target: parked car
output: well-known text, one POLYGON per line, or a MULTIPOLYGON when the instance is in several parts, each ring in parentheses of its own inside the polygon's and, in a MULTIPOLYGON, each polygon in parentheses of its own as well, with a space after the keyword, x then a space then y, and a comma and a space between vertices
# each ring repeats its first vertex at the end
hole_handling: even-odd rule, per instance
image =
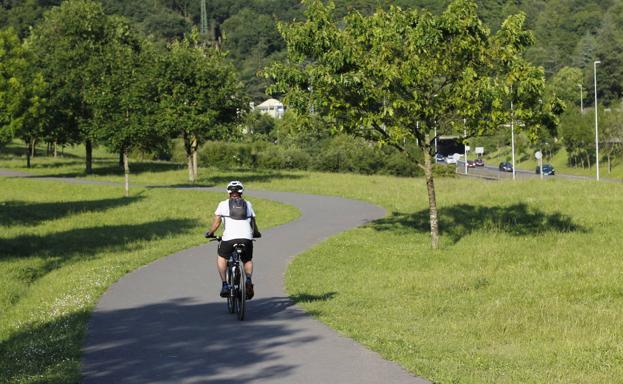
POLYGON ((442 154, 438 153, 435 155, 435 159, 436 163, 443 163, 447 160, 446 159, 442 154))
POLYGON ((485 164, 483 159, 479 158, 477 158, 474 162, 475 166, 479 167, 483 167, 485 164))
POLYGON ((499 165, 499 170, 505 172, 512 172, 513 170, 512 164, 509 162, 501 162, 499 165))
MULTIPOLYGON (((554 167, 550 164, 543 164, 542 169, 543 167, 543 175, 555 175, 555 171, 554 167)), ((540 174, 540 168, 538 165, 536 168, 536 174, 540 174)))
POLYGON ((475 161, 471 160, 468 160, 467 163, 467 167, 470 168, 475 168, 476 166, 475 161))

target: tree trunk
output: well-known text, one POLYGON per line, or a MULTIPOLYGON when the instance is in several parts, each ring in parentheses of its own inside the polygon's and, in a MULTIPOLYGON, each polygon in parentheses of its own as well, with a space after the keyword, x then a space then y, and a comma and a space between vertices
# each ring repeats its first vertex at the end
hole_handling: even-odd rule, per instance
POLYGON ((183 135, 184 146, 187 158, 188 174, 189 181, 194 184, 193 171, 194 167, 193 166, 193 162, 192 143, 190 138, 186 132, 183 132, 182 137, 183 135))
POLYGON ((198 173, 197 154, 197 149, 198 148, 194 147, 193 152, 193 177, 196 182, 198 178, 198 173))
POLYGON ((129 174, 130 172, 129 167, 128 154, 128 150, 124 148, 123 153, 123 164, 125 183, 124 182, 125 190, 125 197, 129 197, 129 174))
POLYGON ((432 167, 432 158, 430 153, 430 149, 427 145, 424 149, 424 169, 426 181, 429 203, 429 211, 431 235, 431 245, 434 250, 438 248, 439 235, 438 228, 438 214, 436 204, 436 200, 434 182, 432 167))
POLYGON ((31 152, 32 154, 31 145, 32 145, 30 139, 29 141, 28 139, 26 148, 27 162, 27 168, 31 168, 31 152))
POLYGON ((85 161, 85 169, 87 174, 91 174, 93 173, 92 164, 92 143, 91 139, 86 139, 85 144, 85 154, 86 152, 85 161))
POLYGON ((192 154, 188 154, 187 152, 188 175, 190 183, 194 183, 193 172, 193 159, 192 154))

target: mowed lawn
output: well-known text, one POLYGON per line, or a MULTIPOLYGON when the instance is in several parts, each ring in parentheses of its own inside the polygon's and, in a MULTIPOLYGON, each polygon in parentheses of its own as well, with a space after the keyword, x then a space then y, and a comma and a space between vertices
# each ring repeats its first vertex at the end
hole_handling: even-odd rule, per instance
POLYGON ((439 180, 437 184, 442 244, 440 251, 431 252, 426 194, 423 180, 369 178, 365 185, 355 178, 340 177, 338 185, 351 188, 347 194, 383 204, 390 212, 387 217, 365 227, 337 236, 296 258, 288 270, 287 290, 303 307, 340 332, 357 340, 416 374, 440 383, 623 383, 623 188, 621 184, 551 180, 487 182, 461 179, 439 180))
MULTIPOLYGON (((265 189, 336 195, 368 201, 386 207, 388 216, 361 228, 338 235, 297 257, 290 266, 286 278, 287 290, 300 305, 340 332, 359 341, 387 358, 398 362, 413 373, 441 383, 546 383, 623 382, 623 241, 623 184, 590 181, 542 180, 493 182, 464 179, 440 179, 436 180, 441 232, 441 250, 430 251, 426 190, 423 179, 276 171, 223 171, 203 168, 200 172, 200 185, 219 185, 231 178, 242 179, 250 193, 255 189, 265 189)), ((185 183, 185 170, 178 165, 156 165, 142 165, 133 177, 139 183, 155 185, 185 183), (154 173, 153 167, 164 167, 154 173)), ((115 172, 97 170, 96 180, 122 180, 115 172)), ((72 173, 61 167, 54 174, 72 173)), ((53 166, 40 167, 49 173, 53 166)))
MULTIPOLYGON (((79 381, 80 352, 89 312, 106 289, 124 274, 159 258, 205 242, 203 234, 211 222, 216 203, 227 196, 223 193, 184 190, 133 188, 130 198, 124 198, 121 186, 80 185, 44 180, 0 177, 0 383, 73 383, 79 381)), ((254 198, 254 208, 262 216, 257 220, 261 229, 284 223, 297 217, 300 213, 295 208, 254 198)), ((212 269, 205 274, 217 273, 212 269)))

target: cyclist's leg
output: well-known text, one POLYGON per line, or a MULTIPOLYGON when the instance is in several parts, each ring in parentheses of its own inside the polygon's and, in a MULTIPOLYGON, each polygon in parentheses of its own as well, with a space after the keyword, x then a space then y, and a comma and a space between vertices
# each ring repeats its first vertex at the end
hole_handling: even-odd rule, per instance
POLYGON ((252 262, 253 254, 253 242, 250 240, 246 240, 245 238, 244 242, 245 246, 245 252, 242 258, 242 260, 244 264, 244 269, 247 277, 247 281, 250 281, 253 271, 253 260, 252 262))
POLYGON ((228 295, 229 287, 226 280, 227 278, 226 274, 227 264, 228 255, 232 252, 231 244, 225 241, 221 241, 218 248, 217 263, 217 269, 222 282, 222 285, 220 293, 220 297, 225 297, 228 295))
POLYGON ((244 262, 244 268, 246 276, 247 276, 247 280, 250 280, 253 272, 253 262, 252 260, 248 260, 250 261, 244 262))
POLYGON ((219 256, 221 255, 217 256, 217 269, 221 279, 224 283, 226 280, 226 276, 225 272, 227 267, 227 260, 221 256, 219 256))

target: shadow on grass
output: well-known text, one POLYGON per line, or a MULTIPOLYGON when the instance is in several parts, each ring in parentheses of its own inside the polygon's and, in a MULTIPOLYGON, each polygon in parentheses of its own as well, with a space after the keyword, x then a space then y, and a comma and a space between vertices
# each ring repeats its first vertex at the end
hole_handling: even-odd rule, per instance
MULTIPOLYGON (((183 164, 167 162, 130 162, 130 175, 138 175, 144 173, 155 173, 179 170, 186 168, 183 164)), ((99 176, 121 176, 125 173, 119 166, 117 162, 108 159, 94 162, 92 175, 99 176)), ((77 170, 68 172, 61 172, 53 174, 37 175, 30 176, 34 178, 49 177, 66 177, 70 178, 77 177, 84 177, 86 174, 84 170, 77 170)), ((40 168, 52 168, 56 167, 60 168, 68 165, 67 162, 52 163, 33 164, 33 169, 40 168)), ((71 165, 76 165, 78 162, 72 162, 71 165)))
MULTIPOLYGON (((461 204, 439 209, 438 213, 440 234, 448 237, 455 243, 465 236, 475 232, 486 231, 504 232, 515 236, 533 235, 551 232, 589 232, 586 228, 573 223, 572 218, 561 213, 550 214, 521 203, 503 207, 490 207, 461 204)), ((374 221, 370 226, 378 231, 392 231, 406 229, 414 229, 420 232, 430 232, 429 215, 428 209, 411 214, 395 212, 389 217, 374 221)))
POLYGON ((22 201, 9 201, 0 203, 0 223, 6 226, 19 225, 36 225, 47 220, 52 220, 78 213, 91 212, 99 212, 132 204, 143 199, 142 195, 125 198, 116 198, 82 201, 37 203, 22 201))
POLYGON ((304 293, 299 294, 291 296, 290 297, 296 304, 309 302, 328 301, 334 298, 337 294, 337 292, 329 292, 319 295, 315 295, 304 293))
POLYGON ((20 280, 29 283, 34 281, 59 268, 78 260, 97 256, 102 250, 120 252, 130 252, 140 247, 135 242, 156 240, 182 232, 186 232, 197 226, 197 220, 166 220, 134 225, 121 225, 84 228, 51 234, 44 236, 26 235, 8 239, 0 239, 0 261, 5 260, 20 259, 37 256, 43 261, 34 265, 21 272, 20 280))
POLYGON ((21 331, 0 343, 0 382, 28 382, 36 377, 38 382, 53 383, 108 383, 131 382, 141 383, 162 382, 201 382, 242 384, 258 380, 288 382, 287 378, 296 373, 297 365, 282 361, 282 345, 302 346, 317 339, 288 324, 294 319, 309 316, 301 311, 291 311, 292 301, 283 297, 257 298, 249 302, 245 321, 241 323, 228 313, 224 302, 197 303, 196 298, 180 298, 161 303, 141 305, 128 308, 93 312, 89 318, 82 312, 53 320, 42 325, 25 326, 21 331), (80 362, 81 342, 85 342, 80 362), (88 320, 88 334, 83 338, 88 320))
POLYGON ((33 324, 22 324, 19 331, 0 341, 0 382, 5 383, 34 382, 56 384, 79 382, 78 360, 80 355, 79 342, 83 339, 85 326, 89 315, 84 311, 79 311, 72 314, 41 323, 33 324))

